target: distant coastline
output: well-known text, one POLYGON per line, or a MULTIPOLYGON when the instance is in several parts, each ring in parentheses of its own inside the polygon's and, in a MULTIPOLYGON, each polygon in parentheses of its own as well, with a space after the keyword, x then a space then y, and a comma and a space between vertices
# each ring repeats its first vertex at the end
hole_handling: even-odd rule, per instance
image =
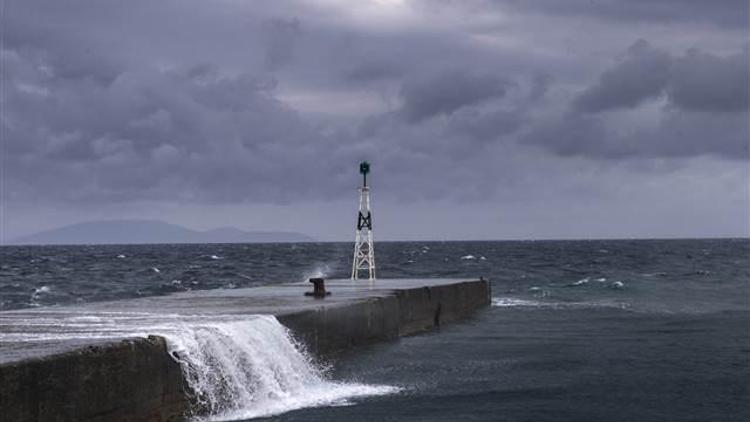
POLYGON ((94 244, 151 244, 174 243, 271 243, 296 242, 315 242, 314 238, 302 233, 282 231, 246 231, 231 227, 223 227, 202 231, 194 230, 181 226, 157 220, 107 220, 80 223, 66 226, 12 239, 8 243, 8 245, 71 245, 94 244))

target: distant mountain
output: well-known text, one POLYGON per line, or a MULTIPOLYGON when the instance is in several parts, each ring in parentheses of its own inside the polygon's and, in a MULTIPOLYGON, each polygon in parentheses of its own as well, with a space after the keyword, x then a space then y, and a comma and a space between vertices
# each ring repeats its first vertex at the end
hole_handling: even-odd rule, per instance
POLYGON ((304 234, 292 232, 274 231, 245 231, 231 227, 225 227, 204 231, 198 231, 156 220, 111 220, 75 224, 11 240, 11 244, 136 244, 163 243, 239 243, 280 242, 310 242, 315 240, 304 234))

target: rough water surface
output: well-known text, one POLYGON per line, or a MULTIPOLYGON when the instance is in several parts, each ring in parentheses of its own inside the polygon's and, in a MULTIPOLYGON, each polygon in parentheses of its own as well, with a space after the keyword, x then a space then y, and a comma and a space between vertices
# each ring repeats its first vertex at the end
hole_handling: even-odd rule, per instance
MULTIPOLYGON (((444 420, 573 421, 750 420, 750 243, 747 239, 721 240, 663 240, 482 242, 382 242, 376 245, 380 277, 487 277, 493 282, 493 306, 465 323, 444 327, 438 333, 416 336, 350 353, 339 358, 327 373, 314 364, 278 323, 262 316, 239 324, 234 320, 182 322, 179 329, 160 326, 182 357, 215 366, 195 373, 194 385, 204 385, 207 403, 225 403, 212 410, 215 420, 241 420, 269 416, 277 420, 444 420), (248 367, 271 374, 265 381, 248 367), (277 374, 299 374, 290 378, 278 378, 277 374), (211 399, 213 393, 229 400, 211 399)), ((331 278, 348 276, 351 243, 223 245, 32 246, 0 248, 0 311, 163 294, 176 291, 240 287, 296 281, 321 273, 331 278)), ((128 324, 115 320, 112 336, 128 324)), ((150 323, 142 321, 128 328, 137 331, 150 323)), ((12 333, 32 341, 35 333, 12 333)))

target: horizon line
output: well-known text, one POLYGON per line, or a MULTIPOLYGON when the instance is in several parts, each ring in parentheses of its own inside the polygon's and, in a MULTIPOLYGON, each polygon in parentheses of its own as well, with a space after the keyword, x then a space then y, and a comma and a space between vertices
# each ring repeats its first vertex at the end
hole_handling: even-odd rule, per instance
MULTIPOLYGON (((424 239, 388 239, 378 240, 374 243, 413 243, 422 242, 433 243, 456 242, 473 242, 477 243, 484 242, 547 242, 622 241, 652 241, 667 240, 671 241, 684 240, 750 240, 750 235, 742 236, 677 237, 609 237, 587 238, 519 238, 497 239, 424 239)), ((354 240, 318 240, 295 242, 286 241, 272 242, 157 242, 135 243, 20 243, 7 242, 0 243, 0 247, 24 247, 47 246, 128 246, 151 245, 199 245, 203 244, 226 245, 259 245, 282 244, 310 244, 333 243, 354 243, 354 240)))

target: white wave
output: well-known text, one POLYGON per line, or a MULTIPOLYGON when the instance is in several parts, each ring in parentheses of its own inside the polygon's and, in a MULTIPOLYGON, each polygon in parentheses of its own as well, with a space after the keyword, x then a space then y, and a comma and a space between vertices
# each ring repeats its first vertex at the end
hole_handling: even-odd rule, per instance
POLYGON ((569 286, 581 286, 587 284, 590 280, 588 277, 587 278, 581 279, 573 283, 569 284, 569 286))
POLYGON ((214 421, 246 419, 276 415, 293 410, 311 407, 347 405, 355 398, 396 393, 401 389, 392 386, 363 384, 330 380, 292 336, 287 328, 270 315, 257 315, 237 317, 218 317, 163 315, 143 313, 122 314, 104 312, 100 314, 72 315, 61 314, 20 319, 0 319, 0 341, 31 341, 107 339, 161 335, 167 340, 168 351, 180 364, 189 387, 194 393, 197 411, 194 419, 200 421, 214 421), (21 328, 22 332, 3 332, 6 327, 21 328), (23 329, 24 323, 34 329, 23 329))
POLYGON ((155 273, 159 273, 161 272, 159 268, 155 267, 152 267, 152 269, 155 273))
POLYGON ((515 298, 505 297, 496 298, 492 297, 492 306, 495 307, 541 307, 547 305, 543 302, 535 301, 515 298))
POLYGON ((624 283, 621 281, 614 281, 610 286, 611 288, 616 289, 623 289, 624 287, 624 283))
POLYGON ((459 258, 462 260, 474 260, 477 258, 473 255, 466 255, 459 258))
POLYGON ((51 288, 48 286, 44 285, 42 286, 34 289, 30 299, 31 303, 30 304, 35 306, 39 304, 34 303, 40 299, 42 295, 46 294, 51 292, 51 288))
POLYGON ((122 259, 126 258, 126 255, 122 254, 120 254, 116 256, 118 257, 116 258, 122 259))
POLYGON ((647 277, 663 277, 669 275, 665 272, 657 272, 653 273, 645 273, 641 274, 642 276, 647 277))
POLYGON ((210 259, 215 260, 219 260, 224 258, 216 255, 210 255, 210 259))
POLYGON ((533 293, 534 297, 547 297, 550 295, 550 291, 537 286, 533 286, 528 289, 528 290, 533 293))
POLYGON ((560 309, 574 309, 605 308, 630 309, 630 304, 610 301, 588 302, 565 302, 539 301, 507 297, 492 297, 492 307, 511 308, 537 308, 560 309))

